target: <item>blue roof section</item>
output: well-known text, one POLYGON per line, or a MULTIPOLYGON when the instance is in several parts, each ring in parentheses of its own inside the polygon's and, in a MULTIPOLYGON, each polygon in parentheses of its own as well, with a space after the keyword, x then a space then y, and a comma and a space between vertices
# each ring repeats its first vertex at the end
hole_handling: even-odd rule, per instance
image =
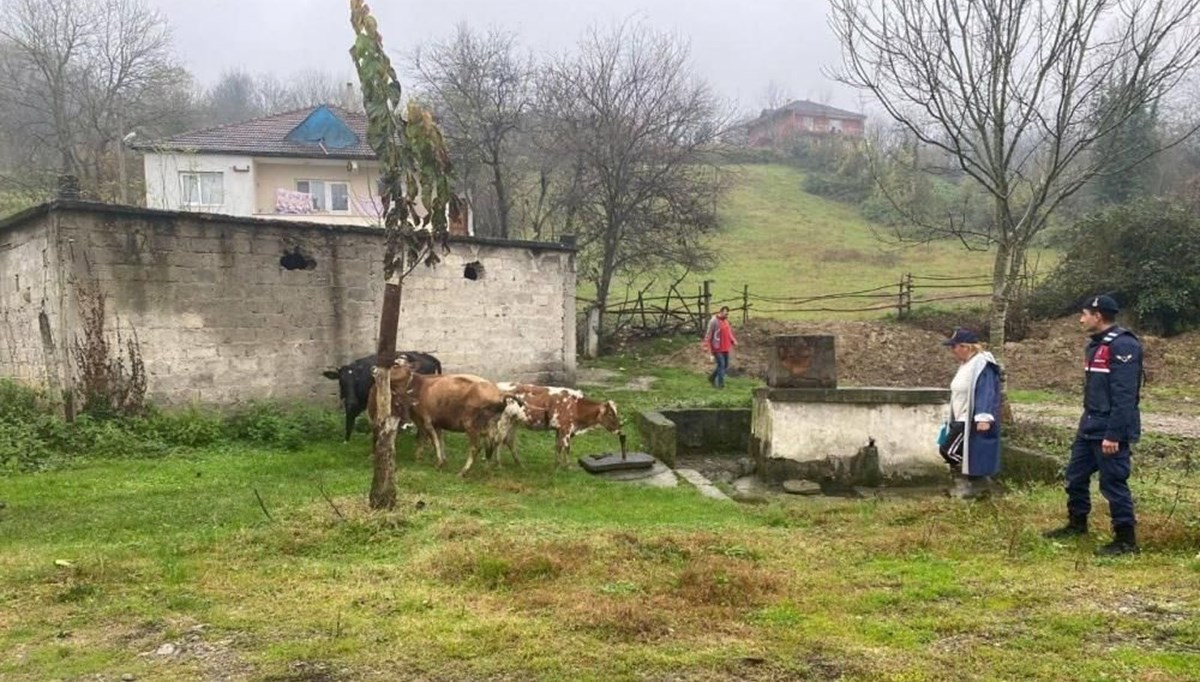
POLYGON ((322 145, 328 149, 347 149, 358 144, 361 140, 338 115, 327 106, 322 105, 313 110, 307 118, 288 133, 285 139, 290 142, 313 145, 322 145))
POLYGON ((375 152, 367 143, 367 122, 364 114, 344 109, 331 104, 311 106, 255 119, 177 135, 166 139, 135 141, 131 146, 136 149, 152 152, 174 151, 197 154, 243 154, 253 156, 291 158, 326 158, 372 160, 376 158, 375 152), (330 145, 344 141, 345 134, 331 135, 320 130, 322 126, 314 125, 316 131, 305 129, 304 135, 296 132, 311 120, 314 124, 323 119, 333 128, 340 127, 328 119, 326 114, 316 115, 321 108, 331 113, 341 127, 346 127, 358 142, 339 148, 330 145), (293 134, 302 139, 292 139, 293 134))

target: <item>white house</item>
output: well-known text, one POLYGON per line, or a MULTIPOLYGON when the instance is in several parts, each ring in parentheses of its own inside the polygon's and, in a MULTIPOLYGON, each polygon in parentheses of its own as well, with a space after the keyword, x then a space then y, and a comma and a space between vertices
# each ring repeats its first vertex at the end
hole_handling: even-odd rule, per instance
MULTIPOLYGON (((367 123, 365 115, 326 104, 183 134, 166 139, 134 144, 144 155, 146 202, 148 208, 218 213, 232 216, 273 218, 330 224, 379 225, 381 209, 377 187, 380 166, 367 142, 367 123)), ((474 234, 470 213, 451 230, 461 234, 474 234)))

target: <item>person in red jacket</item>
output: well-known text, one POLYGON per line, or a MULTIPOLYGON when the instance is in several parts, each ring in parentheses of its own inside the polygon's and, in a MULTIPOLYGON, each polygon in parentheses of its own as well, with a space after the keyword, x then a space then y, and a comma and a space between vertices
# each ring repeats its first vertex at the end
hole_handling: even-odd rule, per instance
POLYGON ((737 345, 737 340, 728 321, 729 308, 725 306, 720 309, 717 314, 710 319, 702 344, 706 351, 712 354, 715 364, 715 369, 709 376, 709 383, 718 388, 724 388, 725 382, 725 375, 728 369, 729 354, 733 347, 737 345))

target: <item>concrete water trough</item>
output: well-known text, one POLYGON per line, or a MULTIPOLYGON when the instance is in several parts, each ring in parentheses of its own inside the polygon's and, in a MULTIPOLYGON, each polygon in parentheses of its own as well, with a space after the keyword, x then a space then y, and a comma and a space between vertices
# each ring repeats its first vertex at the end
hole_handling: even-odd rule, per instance
MULTIPOLYGON (((837 387, 834 336, 776 336, 767 374, 767 386, 753 391, 752 409, 665 409, 640 413, 637 421, 644 450, 672 468, 697 458, 726 458, 743 475, 752 473, 769 486, 800 480, 815 483, 827 494, 870 488, 927 488, 947 483, 949 472, 937 451, 935 439, 947 409, 949 390, 942 388, 837 387)), ((1054 482, 1062 467, 1056 459, 1036 452, 1005 446, 1001 480, 1054 482)))

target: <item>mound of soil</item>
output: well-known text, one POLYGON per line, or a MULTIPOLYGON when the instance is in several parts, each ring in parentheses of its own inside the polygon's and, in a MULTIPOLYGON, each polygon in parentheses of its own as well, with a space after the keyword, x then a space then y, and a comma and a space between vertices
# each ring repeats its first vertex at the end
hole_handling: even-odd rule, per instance
MULTIPOLYGON (((731 372, 765 377, 773 336, 785 334, 830 334, 835 335, 839 386, 948 386, 957 362, 940 344, 946 334, 900 323, 884 321, 800 322, 759 319, 736 331, 739 344, 731 356, 731 372)), ((1086 338, 1073 317, 1046 322, 1034 323, 1026 340, 1005 344, 1005 363, 1010 389, 1075 391, 1081 388, 1083 353, 1086 338)), ((1200 384, 1200 331, 1169 338, 1141 336, 1145 347, 1147 378, 1152 385, 1193 389, 1200 384)), ((707 372, 711 367, 711 358, 697 343, 674 353, 666 359, 672 365, 707 372)))

